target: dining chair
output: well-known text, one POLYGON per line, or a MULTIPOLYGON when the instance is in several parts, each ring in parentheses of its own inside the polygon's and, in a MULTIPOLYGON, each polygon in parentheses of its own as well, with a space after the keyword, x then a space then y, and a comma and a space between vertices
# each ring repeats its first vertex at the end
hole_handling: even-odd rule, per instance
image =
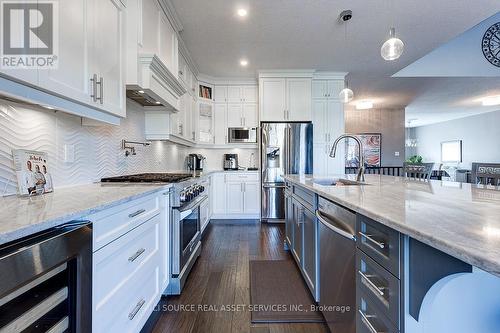
POLYGON ((409 178, 423 180, 430 180, 430 178, 432 174, 434 163, 421 163, 417 164, 413 163, 405 162, 403 166, 403 171, 404 177, 409 178))
POLYGON ((472 182, 476 184, 491 185, 496 186, 500 186, 500 163, 481 163, 475 162, 477 163, 472 163, 472 182))

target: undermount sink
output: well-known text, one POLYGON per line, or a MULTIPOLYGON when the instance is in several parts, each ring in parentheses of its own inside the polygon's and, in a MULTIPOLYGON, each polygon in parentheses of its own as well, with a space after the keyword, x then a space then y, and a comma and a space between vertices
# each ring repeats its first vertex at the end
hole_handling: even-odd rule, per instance
POLYGON ((368 185, 365 183, 352 180, 337 178, 326 178, 322 179, 313 179, 313 183, 324 186, 355 186, 368 185))

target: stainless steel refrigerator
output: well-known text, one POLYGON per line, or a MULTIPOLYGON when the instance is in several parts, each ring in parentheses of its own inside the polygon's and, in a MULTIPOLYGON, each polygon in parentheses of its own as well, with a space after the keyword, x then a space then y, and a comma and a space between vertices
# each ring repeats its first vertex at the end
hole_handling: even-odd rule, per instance
POLYGON ((260 131, 261 177, 262 188, 261 203, 261 221, 276 222, 284 221, 285 215, 285 185, 283 177, 284 174, 308 174, 313 172, 313 126, 310 122, 300 123, 284 123, 262 122, 260 131))

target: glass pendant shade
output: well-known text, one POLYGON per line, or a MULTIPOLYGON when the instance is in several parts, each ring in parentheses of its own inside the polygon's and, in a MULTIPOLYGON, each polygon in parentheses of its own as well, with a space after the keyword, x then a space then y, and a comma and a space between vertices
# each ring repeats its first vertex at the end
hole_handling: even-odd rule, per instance
POLYGON ((340 91, 339 96, 339 97, 343 103, 348 103, 353 100, 354 94, 352 90, 350 88, 346 87, 340 91))
POLYGON ((391 28, 390 31, 390 38, 382 45, 381 50, 381 54, 382 58, 388 61, 390 61, 398 59, 402 54, 404 50, 404 44, 400 39, 396 38, 395 33, 395 28, 391 28))

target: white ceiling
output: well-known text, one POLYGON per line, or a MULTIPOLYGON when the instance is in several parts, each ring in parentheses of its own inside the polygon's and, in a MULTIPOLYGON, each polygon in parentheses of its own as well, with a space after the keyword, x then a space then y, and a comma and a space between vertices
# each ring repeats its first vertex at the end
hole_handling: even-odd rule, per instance
POLYGON ((181 35, 200 71, 210 76, 233 77, 255 77, 258 69, 310 69, 349 72, 350 85, 355 92, 356 99, 373 99, 376 107, 396 108, 408 106, 408 117, 418 117, 419 113, 428 118, 426 122, 442 121, 442 113, 446 113, 446 118, 463 116, 464 112, 475 113, 489 111, 479 106, 467 106, 467 110, 459 110, 459 101, 476 99, 488 92, 500 92, 500 79, 496 78, 449 78, 391 78, 393 74, 487 18, 497 13, 500 9, 499 0, 387 0, 383 1, 359 0, 171 0, 184 27, 181 35), (405 43, 405 52, 399 60, 387 63, 380 56, 380 46, 387 37, 390 25, 395 25, 397 34, 405 43), (351 9, 354 14, 353 19, 347 23, 347 30, 338 20, 339 13, 345 9, 351 9), (236 9, 241 7, 248 8, 248 17, 242 19, 236 15, 236 9), (249 67, 243 68, 238 64, 241 58, 249 59, 249 67), (438 116, 429 121, 431 111, 438 116))

